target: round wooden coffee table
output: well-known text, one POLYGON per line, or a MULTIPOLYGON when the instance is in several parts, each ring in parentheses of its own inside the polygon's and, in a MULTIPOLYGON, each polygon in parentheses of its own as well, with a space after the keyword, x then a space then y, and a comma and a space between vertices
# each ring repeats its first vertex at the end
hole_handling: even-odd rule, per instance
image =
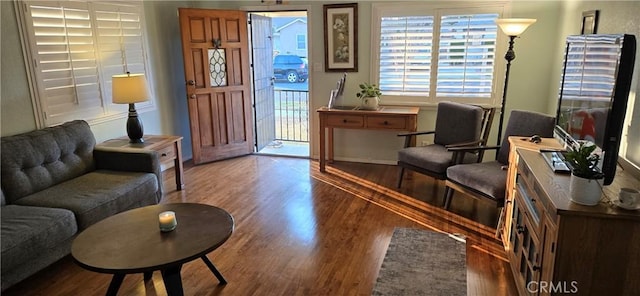
POLYGON ((201 257, 222 285, 227 281, 205 255, 222 245, 230 236, 234 229, 234 218, 223 209, 203 204, 189 203, 174 203, 149 206, 126 211, 107 218, 91 226, 79 234, 72 243, 72 255, 77 264, 91 271, 114 274, 106 295, 116 295, 119 288, 126 274, 144 273, 145 280, 150 279, 153 271, 160 270, 168 295, 183 295, 180 271, 183 264, 201 257), (158 214, 164 211, 174 211, 178 225, 174 231, 162 233, 159 228, 158 214))

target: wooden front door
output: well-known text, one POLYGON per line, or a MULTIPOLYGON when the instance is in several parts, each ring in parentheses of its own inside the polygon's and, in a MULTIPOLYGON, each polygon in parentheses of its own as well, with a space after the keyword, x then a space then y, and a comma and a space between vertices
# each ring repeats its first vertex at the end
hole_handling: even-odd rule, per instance
POLYGON ((237 11, 181 8, 179 12, 187 96, 194 164, 199 164, 253 153, 253 133, 249 70, 248 37, 246 12, 237 11))

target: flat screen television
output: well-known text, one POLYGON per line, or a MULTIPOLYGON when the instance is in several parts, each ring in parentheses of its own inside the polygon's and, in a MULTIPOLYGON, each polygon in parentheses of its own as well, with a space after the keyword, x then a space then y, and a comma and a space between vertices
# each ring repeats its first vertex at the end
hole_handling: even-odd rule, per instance
POLYGON ((567 36, 556 118, 555 136, 567 145, 575 145, 580 141, 590 141, 595 143, 601 152, 601 169, 604 176, 603 185, 610 185, 614 178, 617 164, 621 136, 634 67, 636 47, 636 40, 634 35, 622 34, 592 34, 586 35, 567 36))

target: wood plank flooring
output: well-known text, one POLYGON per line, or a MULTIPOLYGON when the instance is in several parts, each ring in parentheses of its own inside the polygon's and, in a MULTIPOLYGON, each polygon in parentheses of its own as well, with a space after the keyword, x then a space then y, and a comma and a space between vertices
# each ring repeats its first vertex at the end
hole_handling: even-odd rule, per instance
MULTIPOLYGON (((304 159, 252 155, 198 166, 185 166, 185 190, 176 192, 171 169, 164 176, 166 192, 164 203, 195 202, 214 205, 228 210, 235 218, 236 230, 223 246, 208 255, 229 282, 226 286, 218 286, 215 278, 200 259, 183 265, 182 276, 185 295, 370 295, 394 228, 409 227, 456 232, 467 235, 467 269, 468 295, 517 295, 513 279, 498 241, 485 237, 496 218, 496 210, 467 198, 456 196, 452 205, 453 213, 440 210, 443 186, 424 176, 413 174, 405 181, 401 190, 396 190, 397 167, 393 166, 347 163, 333 163, 324 175, 317 171, 317 162, 304 159)), ((67 257, 8 290, 2 295, 104 295, 112 276, 83 270, 67 257)), ((161 276, 157 271, 150 282, 144 283, 141 275, 130 275, 125 278, 118 295, 166 295, 161 276)))

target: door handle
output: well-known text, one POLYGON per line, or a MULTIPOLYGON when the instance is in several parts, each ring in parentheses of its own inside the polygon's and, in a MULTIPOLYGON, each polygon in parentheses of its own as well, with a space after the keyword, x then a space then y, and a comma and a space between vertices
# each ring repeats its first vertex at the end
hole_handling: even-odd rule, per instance
POLYGON ((190 95, 191 100, 192 99, 196 99, 197 98, 196 94, 191 94, 193 95, 190 95))
POLYGON ((195 81, 193 80, 188 80, 187 83, 189 85, 195 85, 195 81))

